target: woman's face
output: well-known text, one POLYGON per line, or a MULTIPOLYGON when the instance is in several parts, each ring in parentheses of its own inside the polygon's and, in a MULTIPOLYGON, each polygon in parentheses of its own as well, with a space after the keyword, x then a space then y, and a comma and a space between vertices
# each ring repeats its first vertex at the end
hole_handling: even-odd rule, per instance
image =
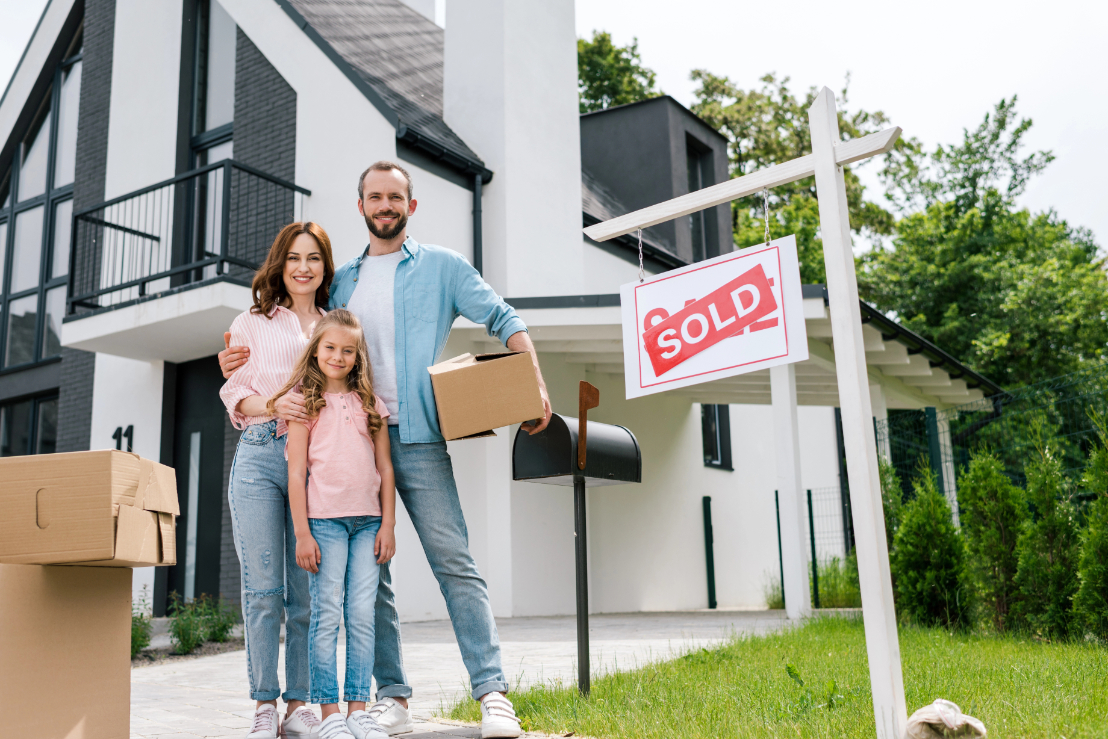
POLYGON ((297 236, 287 253, 283 278, 286 290, 290 296, 301 295, 313 296, 322 283, 324 272, 324 258, 321 248, 312 235, 304 233, 297 236))

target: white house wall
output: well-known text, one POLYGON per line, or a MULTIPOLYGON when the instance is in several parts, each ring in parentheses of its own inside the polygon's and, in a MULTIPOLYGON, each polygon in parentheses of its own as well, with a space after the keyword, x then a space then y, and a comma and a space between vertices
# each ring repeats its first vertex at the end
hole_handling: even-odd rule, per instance
MULTIPOLYGON (((638 279, 638 265, 620 258, 586 241, 585 240, 583 254, 582 294, 605 294, 618 293, 620 285, 638 279)), ((654 271, 647 269, 647 275, 651 275, 654 271)))
MULTIPOLYGON (((413 180, 418 211, 410 218, 408 231, 418 242, 442 246, 461 253, 472 265, 473 259, 473 196, 472 192, 402 159, 395 158, 409 173, 413 180)), ((358 169, 353 178, 356 182, 357 175, 372 162, 368 161, 358 169)), ((363 240, 367 242, 365 226, 363 221, 363 240)))

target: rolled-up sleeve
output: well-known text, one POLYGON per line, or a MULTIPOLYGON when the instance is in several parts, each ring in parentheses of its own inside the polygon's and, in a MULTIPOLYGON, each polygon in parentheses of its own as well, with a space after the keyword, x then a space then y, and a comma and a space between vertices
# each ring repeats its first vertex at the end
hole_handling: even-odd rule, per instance
MULTIPOLYGON (((245 398, 262 394, 253 387, 252 364, 248 362, 231 375, 220 390, 220 396, 226 408, 233 426, 239 430, 245 430, 248 417, 236 410, 238 405, 245 398)), ((240 316, 235 319, 230 329, 232 346, 251 346, 248 334, 244 330, 244 316, 240 316)))
POLYGON ((509 337, 521 331, 527 331, 526 325, 513 308, 504 301, 468 262, 459 258, 456 269, 455 298, 457 310, 461 315, 475 323, 484 324, 489 335, 496 336, 505 346, 509 337))

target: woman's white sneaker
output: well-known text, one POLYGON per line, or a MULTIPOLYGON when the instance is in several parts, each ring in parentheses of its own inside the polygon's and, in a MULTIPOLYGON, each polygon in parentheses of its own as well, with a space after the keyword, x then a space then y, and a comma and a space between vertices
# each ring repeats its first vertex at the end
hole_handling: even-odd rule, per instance
POLYGON ((288 714, 282 725, 282 733, 289 739, 317 739, 319 735, 320 720, 310 708, 302 706, 288 714))
POLYGON ((512 738, 519 737, 522 732, 519 719, 515 714, 513 704, 502 694, 498 692, 492 692, 485 695, 480 699, 482 719, 481 726, 481 739, 504 738, 512 738))
POLYGON ((354 739, 354 735, 350 731, 347 725, 346 718, 340 713, 336 713, 324 718, 319 727, 319 739, 354 739))
POLYGON ((364 710, 352 712, 347 719, 347 726, 356 739, 387 739, 387 734, 368 712, 364 710))
POLYGON ((413 731, 414 727, 411 717, 410 710, 391 697, 385 697, 378 701, 367 711, 372 719, 376 722, 387 735, 392 736, 413 731))
POLYGON ((250 733, 247 735, 247 739, 276 739, 278 736, 278 726, 279 720, 277 715, 276 706, 269 704, 264 704, 256 709, 250 733))

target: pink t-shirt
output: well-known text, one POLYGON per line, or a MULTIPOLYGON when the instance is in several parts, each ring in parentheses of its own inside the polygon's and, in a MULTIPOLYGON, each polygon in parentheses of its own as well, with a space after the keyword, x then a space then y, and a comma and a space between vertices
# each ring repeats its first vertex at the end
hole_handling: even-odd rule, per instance
MULTIPOLYGON (((320 519, 354 516, 381 516, 380 498, 381 478, 376 466, 374 444, 367 429, 367 417, 358 394, 352 392, 344 394, 323 393, 326 404, 308 425, 309 434, 307 456, 308 475, 307 490, 307 512, 309 518, 320 519)), ((374 406, 383 419, 390 415, 386 407, 378 397, 374 406)))

